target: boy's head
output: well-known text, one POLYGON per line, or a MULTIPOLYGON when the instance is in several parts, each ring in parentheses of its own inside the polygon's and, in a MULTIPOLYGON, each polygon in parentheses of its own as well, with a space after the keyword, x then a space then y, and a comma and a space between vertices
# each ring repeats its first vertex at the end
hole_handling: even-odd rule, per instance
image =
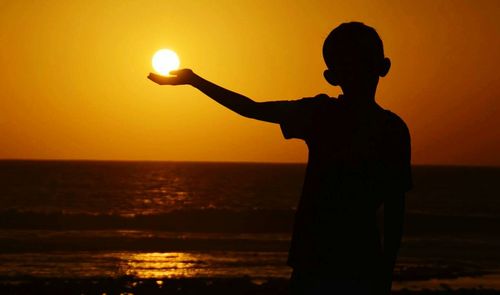
POLYGON ((341 86, 344 91, 356 88, 365 87, 376 88, 378 82, 378 78, 384 76, 388 73, 390 66, 390 60, 384 56, 383 44, 375 29, 359 22, 350 22, 341 24, 332 31, 325 40, 323 47, 323 56, 328 69, 324 71, 324 76, 329 83, 335 86, 341 86))

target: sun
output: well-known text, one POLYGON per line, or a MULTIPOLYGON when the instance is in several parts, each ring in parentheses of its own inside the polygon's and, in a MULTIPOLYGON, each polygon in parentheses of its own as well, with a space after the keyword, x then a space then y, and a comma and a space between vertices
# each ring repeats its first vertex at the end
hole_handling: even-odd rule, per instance
POLYGON ((171 70, 175 70, 179 68, 180 62, 178 55, 173 51, 169 49, 159 49, 154 55, 152 59, 152 65, 155 71, 162 75, 167 76, 171 70))

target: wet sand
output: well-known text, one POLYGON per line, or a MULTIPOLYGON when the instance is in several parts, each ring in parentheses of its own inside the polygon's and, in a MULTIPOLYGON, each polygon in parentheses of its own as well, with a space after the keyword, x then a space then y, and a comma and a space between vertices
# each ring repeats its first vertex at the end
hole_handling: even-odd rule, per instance
MULTIPOLYGON (((15 280, 11 278, 0 278, 0 294, 7 294, 176 294, 180 295, 189 294, 216 294, 220 295, 231 294, 247 294, 272 295, 289 294, 288 280, 283 279, 258 280, 247 278, 215 279, 211 278, 183 279, 137 279, 133 277, 125 277, 117 279, 103 278, 71 279, 62 279, 22 278, 15 280)), ((483 294, 500 294, 499 290, 483 288, 453 288, 447 285, 443 285, 437 289, 426 289, 418 290, 402 289, 393 291, 393 294, 403 295, 408 294, 437 294, 441 295, 448 294, 474 295, 483 294)))

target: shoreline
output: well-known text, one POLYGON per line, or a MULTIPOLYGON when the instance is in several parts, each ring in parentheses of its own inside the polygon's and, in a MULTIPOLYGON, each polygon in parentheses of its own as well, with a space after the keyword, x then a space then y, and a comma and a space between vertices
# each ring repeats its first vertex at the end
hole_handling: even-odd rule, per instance
MULTIPOLYGON (((16 278, 0 277, 0 293, 5 294, 121 294, 216 294, 222 295, 227 294, 259 294, 263 295, 272 294, 289 294, 288 279, 253 279, 248 277, 234 278, 189 278, 167 279, 142 279, 134 277, 69 279, 65 278, 43 278, 21 277, 16 278)), ((423 285, 418 289, 413 288, 409 285, 403 286, 397 282, 394 283, 392 294, 408 295, 413 294, 459 294, 463 295, 474 294, 500 294, 500 289, 477 286, 453 286, 430 280, 428 284, 423 285)))

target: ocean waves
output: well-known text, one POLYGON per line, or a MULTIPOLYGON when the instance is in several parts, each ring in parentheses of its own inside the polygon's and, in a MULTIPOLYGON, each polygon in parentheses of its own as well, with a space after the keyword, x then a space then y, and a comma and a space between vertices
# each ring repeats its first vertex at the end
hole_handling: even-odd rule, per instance
POLYGON ((7 229, 35 229, 74 230, 97 229, 103 230, 108 229, 139 229, 193 232, 233 232, 237 233, 256 232, 291 232, 294 210, 269 210, 265 209, 253 210, 194 209, 192 210, 176 210, 171 212, 159 214, 131 215, 107 214, 86 214, 55 212, 39 212, 12 210, 0 212, 0 228, 7 229))
POLYGON ((289 246, 288 234, 242 234, 198 233, 151 231, 92 230, 61 230, 57 231, 49 230, 0 230, 0 245, 1 253, 20 253, 89 251, 93 252, 110 251, 136 251, 159 252, 186 251, 256 251, 260 252, 267 251, 287 251, 289 246))
MULTIPOLYGON (((261 209, 241 210, 219 209, 187 209, 158 214, 139 214, 135 215, 46 212, 11 210, 0 211, 0 229, 77 230, 155 230, 175 232, 206 232, 229 233, 291 233, 295 211, 284 209, 261 209)), ((500 226, 500 218, 488 216, 464 216, 415 213, 409 212, 406 217, 405 226, 405 234, 414 235, 444 234, 449 235, 459 234, 496 235, 496 231, 500 226)))

